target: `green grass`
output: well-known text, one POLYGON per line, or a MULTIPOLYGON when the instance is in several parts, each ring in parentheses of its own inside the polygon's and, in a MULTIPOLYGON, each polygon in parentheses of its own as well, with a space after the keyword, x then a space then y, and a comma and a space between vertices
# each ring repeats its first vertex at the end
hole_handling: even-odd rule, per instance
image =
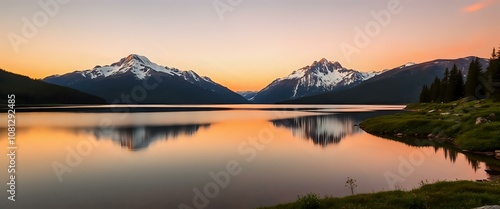
MULTIPOLYGON (((500 205, 500 184, 498 181, 490 182, 453 181, 455 182, 440 182, 424 185, 417 189, 406 191, 399 190, 373 193, 369 194, 361 194, 339 198, 333 197, 326 197, 322 199, 316 199, 320 202, 314 207, 307 207, 304 203, 304 197, 300 198, 295 202, 269 207, 263 207, 259 209, 299 209, 303 208, 320 209, 340 208, 351 209, 421 209, 442 208, 459 209, 464 208, 468 209, 488 205, 500 205)), ((310 201, 315 201, 309 199, 314 198, 313 194, 305 197, 310 201)))
POLYGON ((427 104, 418 103, 408 105, 406 108, 408 112, 372 118, 363 121, 360 125, 365 131, 375 135, 393 135, 399 133, 409 136, 422 138, 426 138, 430 134, 436 135, 438 139, 452 143, 462 150, 479 151, 491 151, 500 149, 500 103, 491 100, 471 101, 462 101, 440 104, 433 103, 427 104), (475 125, 476 118, 481 117, 486 117, 493 113, 497 116, 495 119, 491 119, 491 123, 475 125))

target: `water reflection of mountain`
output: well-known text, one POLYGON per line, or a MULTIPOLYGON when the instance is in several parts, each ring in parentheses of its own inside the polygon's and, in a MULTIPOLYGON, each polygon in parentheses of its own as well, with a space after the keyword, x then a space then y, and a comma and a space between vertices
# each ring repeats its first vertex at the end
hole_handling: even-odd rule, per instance
POLYGON ((307 140, 311 140, 315 144, 325 147, 331 144, 338 144, 344 137, 358 133, 362 131, 359 127, 354 125, 361 121, 361 119, 350 114, 332 114, 330 115, 311 116, 271 121, 275 127, 284 127, 292 130, 293 136, 299 136, 307 140))
POLYGON ((122 147, 132 151, 140 150, 148 147, 152 143, 159 140, 163 140, 174 139, 182 135, 190 136, 197 132, 201 128, 208 128, 211 124, 195 124, 191 125, 162 126, 145 126, 125 127, 95 128, 90 130, 91 134, 94 135, 97 140, 111 140, 118 144, 122 147))

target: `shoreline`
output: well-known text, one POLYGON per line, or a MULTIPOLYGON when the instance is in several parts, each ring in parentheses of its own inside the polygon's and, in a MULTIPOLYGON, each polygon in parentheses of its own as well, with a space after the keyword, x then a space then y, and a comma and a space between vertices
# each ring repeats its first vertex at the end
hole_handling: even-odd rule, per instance
MULTIPOLYGON (((404 106, 398 105, 299 105, 256 104, 132 104, 128 105, 50 105, 28 106, 18 105, 15 111, 22 112, 66 112, 89 113, 138 112, 169 112, 192 111, 216 111, 239 110, 250 110, 273 111, 306 111, 322 113, 353 112, 360 112, 358 111, 352 111, 351 106, 359 106, 366 107, 366 111, 401 111, 404 106)), ((2 110, 6 110, 6 108, 0 108, 2 110)))
POLYGON ((357 194, 341 197, 326 196, 320 198, 318 194, 310 193, 302 197, 299 196, 296 201, 272 206, 260 207, 257 209, 284 209, 307 208, 319 209, 324 208, 379 208, 383 209, 422 208, 475 208, 487 205, 498 205, 500 197, 500 179, 487 182, 480 182, 459 180, 457 181, 438 181, 430 183, 423 182, 420 187, 409 190, 403 190, 399 189, 388 191, 381 191, 370 193, 357 194))
POLYGON ((482 100, 478 101, 457 101, 443 104, 425 103, 410 104, 405 108, 406 112, 389 115, 371 118, 365 120, 358 125, 368 133, 378 136, 403 138, 406 137, 413 137, 424 140, 430 140, 437 143, 450 145, 463 152, 470 152, 490 155, 498 151, 500 158, 500 116, 500 103, 487 100, 482 100))
MULTIPOLYGON (((450 138, 429 137, 411 136, 415 139, 422 140, 427 140, 432 142, 435 143, 441 147, 448 147, 445 145, 447 145, 455 149, 459 152, 464 154, 466 153, 490 157, 493 159, 500 160, 500 150, 478 151, 474 151, 461 149, 455 144, 452 142, 456 139, 450 138)), ((393 138, 397 138, 402 140, 397 140, 395 141, 403 142, 403 144, 405 140, 411 140, 410 136, 407 136, 409 135, 403 133, 399 133, 391 135, 392 134, 386 134, 372 133, 366 130, 361 126, 359 126, 362 130, 366 132, 375 136, 389 139, 394 140, 396 139, 393 138)))

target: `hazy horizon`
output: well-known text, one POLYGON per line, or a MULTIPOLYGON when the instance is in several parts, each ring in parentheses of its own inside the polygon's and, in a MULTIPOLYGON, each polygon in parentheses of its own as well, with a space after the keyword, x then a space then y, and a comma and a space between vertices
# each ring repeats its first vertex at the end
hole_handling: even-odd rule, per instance
POLYGON ((8 1, 1 3, 4 25, 0 30, 4 38, 0 39, 0 56, 4 57, 1 68, 13 72, 37 78, 92 68, 96 65, 110 64, 130 54, 139 54, 147 57, 154 63, 184 70, 193 70, 235 91, 260 90, 276 78, 282 77, 321 58, 340 62, 344 67, 366 72, 390 69, 409 62, 419 63, 436 59, 453 59, 469 56, 490 57, 492 47, 499 47, 500 28, 494 26, 499 16, 500 5, 498 0, 459 1, 447 2, 399 0, 373 1, 364 0, 348 1, 301 1, 295 0, 286 2, 257 0, 251 1, 242 0, 233 5, 224 0, 191 2, 181 1, 121 1, 119 5, 112 1, 63 1, 49 0, 28 2, 8 1), (22 35, 27 21, 34 25, 37 31, 28 36, 22 35), (23 41, 13 45, 12 34, 22 37, 23 41), (48 14, 41 5, 50 5, 46 2, 58 2, 50 6, 48 14), (365 36, 362 44, 355 44, 359 36, 365 36), (346 54, 346 46, 356 50, 346 54))

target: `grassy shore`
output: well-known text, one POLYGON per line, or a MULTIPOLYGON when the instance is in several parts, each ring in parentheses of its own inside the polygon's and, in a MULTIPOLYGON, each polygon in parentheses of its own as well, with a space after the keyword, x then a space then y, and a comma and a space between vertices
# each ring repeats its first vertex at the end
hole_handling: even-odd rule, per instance
POLYGON ((491 100, 471 101, 460 100, 454 102, 441 104, 431 103, 422 103, 410 104, 405 108, 409 111, 401 113, 367 119, 360 124, 360 127, 367 132, 372 134, 381 136, 388 135, 394 135, 423 138, 431 138, 437 141, 450 143, 462 150, 477 151, 489 151, 500 150, 500 103, 491 100), (486 119, 480 124, 476 124, 476 120, 480 117, 486 119))
POLYGON ((300 197, 296 202, 269 207, 263 207, 259 209, 328 209, 332 208, 359 209, 413 209, 442 208, 458 209, 462 208, 467 209, 488 205, 500 205, 500 181, 486 182, 458 181, 453 182, 438 182, 424 185, 419 188, 409 191, 399 190, 373 193, 369 194, 361 194, 339 198, 333 197, 327 197, 320 199, 317 195, 311 194, 304 197, 300 197))

